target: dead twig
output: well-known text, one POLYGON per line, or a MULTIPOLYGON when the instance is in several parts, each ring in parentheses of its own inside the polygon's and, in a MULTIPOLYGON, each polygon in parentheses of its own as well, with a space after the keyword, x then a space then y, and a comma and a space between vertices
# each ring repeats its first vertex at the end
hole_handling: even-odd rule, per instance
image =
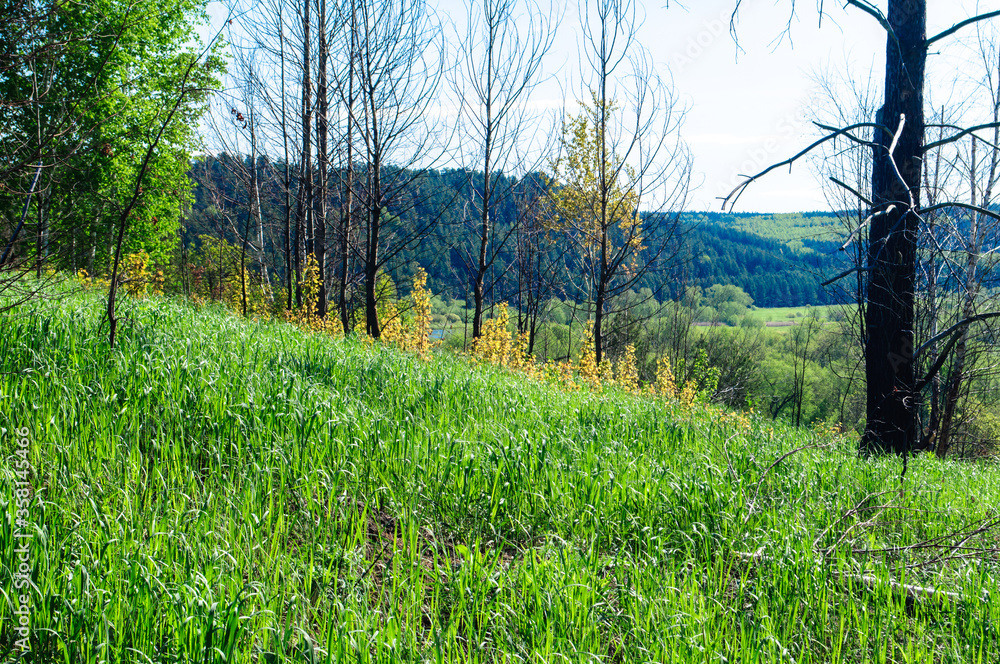
POLYGON ((748 505, 746 516, 744 518, 744 523, 748 520, 755 507, 760 489, 769 472, 790 457, 804 450, 825 448, 829 447, 832 443, 824 443, 820 444, 814 444, 801 446, 790 451, 779 457, 766 468, 764 470, 756 486, 751 500, 748 505))

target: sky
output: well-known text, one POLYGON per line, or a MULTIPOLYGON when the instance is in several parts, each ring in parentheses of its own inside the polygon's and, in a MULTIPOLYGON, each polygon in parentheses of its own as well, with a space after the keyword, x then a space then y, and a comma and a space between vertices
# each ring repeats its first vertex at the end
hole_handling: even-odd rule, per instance
MULTIPOLYGON (((645 18, 639 38, 661 70, 671 72, 676 90, 689 109, 682 134, 694 153, 695 188, 688 207, 697 210, 721 210, 721 198, 741 182, 741 175, 757 173, 773 163, 791 157, 820 136, 812 120, 823 116, 817 76, 879 78, 884 70, 885 34, 873 18, 837 0, 826 0, 822 23, 813 0, 798 0, 794 17, 789 25, 791 0, 743 0, 736 25, 738 47, 729 30, 735 0, 672 0, 668 4, 644 2, 645 18)), ((807 160, 790 169, 778 169, 748 188, 737 203, 735 211, 785 212, 829 209, 820 182, 807 160)), ((934 34, 979 11, 1000 9, 1000 1, 928 0, 928 34, 934 34)), ((929 72, 955 66, 947 51, 932 58, 929 72)), ((562 30, 575 33, 579 28, 576 7, 568 9, 562 30)), ((568 69, 573 69, 575 40, 560 38, 556 48, 573 54, 567 57, 568 69)), ((885 11, 886 1, 873 3, 885 11)))
MULTIPOLYGON (((880 78, 884 66, 885 34, 873 18, 839 0, 825 0, 825 14, 820 22, 815 0, 798 0, 789 23, 792 0, 743 0, 736 25, 738 47, 729 30, 730 19, 736 0, 638 0, 641 23, 637 41, 648 51, 661 74, 672 79, 675 91, 688 113, 681 133, 694 155, 693 190, 687 206, 692 210, 720 210, 722 197, 740 183, 742 175, 755 173, 798 152, 820 136, 811 120, 824 115, 816 78, 824 75, 842 79, 880 78)), ((829 209, 819 179, 807 159, 790 169, 777 170, 749 187, 733 209, 738 212, 785 212, 829 209)), ((542 108, 561 108, 580 88, 577 70, 579 22, 577 1, 569 0, 563 7, 563 18, 545 67, 552 78, 536 89, 531 103, 542 108)), ((1000 0, 928 0, 928 34, 933 34, 977 12, 1000 9, 1000 0)), ((962 68, 959 58, 948 45, 929 62, 930 75, 962 68)), ((462 24, 465 0, 429 0, 443 16, 462 24)), ((211 13, 216 22, 222 22, 218 7, 211 13)), ((886 0, 872 2, 884 11, 886 0)))

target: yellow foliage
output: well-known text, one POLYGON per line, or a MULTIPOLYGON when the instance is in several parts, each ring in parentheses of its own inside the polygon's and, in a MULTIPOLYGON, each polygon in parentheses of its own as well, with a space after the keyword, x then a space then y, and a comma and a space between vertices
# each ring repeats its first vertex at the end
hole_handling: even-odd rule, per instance
POLYGON ((625 352, 619 360, 615 368, 615 380, 619 387, 628 392, 637 392, 639 389, 639 379, 634 346, 630 344, 625 347, 625 352))
POLYGON ((563 362, 556 362, 552 360, 548 360, 535 374, 543 381, 560 385, 565 389, 572 391, 580 388, 574 379, 576 374, 571 360, 563 362))
POLYGON ((717 423, 731 430, 735 430, 736 434, 744 436, 750 435, 752 428, 752 421, 753 413, 752 409, 749 413, 735 412, 730 412, 720 409, 715 418, 717 423))
POLYGON ((164 278, 162 271, 152 269, 149 256, 145 251, 136 253, 128 254, 123 261, 121 272, 123 289, 132 297, 142 297, 148 295, 162 295, 162 289, 164 278))
POLYGON ((498 306, 496 316, 483 322, 481 336, 473 341, 471 353, 473 357, 490 364, 506 367, 510 365, 515 346, 508 329, 509 321, 509 313, 507 303, 498 306))
POLYGON ((533 375, 536 371, 536 365, 533 357, 529 354, 528 349, 530 338, 529 332, 526 330, 516 338, 510 359, 510 364, 511 368, 526 372, 533 375))
POLYGON ((658 360, 654 388, 654 392, 669 399, 676 398, 678 391, 670 360, 671 359, 665 357, 658 360))
POLYGON ((532 356, 528 353, 529 335, 528 331, 512 336, 508 329, 510 318, 507 304, 503 303, 497 309, 497 317, 484 321, 481 336, 473 342, 471 354, 474 358, 487 363, 526 373, 530 376, 545 376, 547 368, 538 368, 532 356))
POLYGON ((593 322, 588 320, 585 326, 581 341, 580 357, 578 367, 578 372, 581 379, 595 390, 600 390, 601 386, 601 371, 597 364, 593 336, 593 322))
POLYGON ((86 290, 97 290, 106 291, 110 285, 110 281, 108 279, 89 274, 86 269, 81 268, 77 273, 77 277, 86 290))
MULTIPOLYGON (((685 382, 678 382, 669 358, 661 358, 657 364, 656 377, 652 392, 676 402, 686 409, 692 408, 699 399, 705 400, 705 390, 700 389, 697 376, 693 376, 685 382)), ((701 366, 701 362, 696 362, 697 373, 702 374, 709 383, 713 380, 717 382, 718 372, 714 369, 710 369, 707 365, 701 366)))
MULTIPOLYGON (((308 330, 322 332, 334 335, 339 335, 343 333, 341 322, 336 316, 319 316, 319 301, 321 282, 318 263, 312 254, 307 256, 300 284, 301 288, 303 305, 300 309, 284 312, 285 319, 290 322, 308 330)), ((248 315, 258 315, 266 312, 266 306, 264 302, 265 290, 262 285, 260 298, 250 298, 248 292, 248 315)))
POLYGON ((602 385, 607 385, 616 384, 614 367, 611 361, 605 358, 598 364, 598 374, 602 385))
POLYGON ((614 102, 606 102, 603 107, 597 94, 592 93, 591 103, 579 102, 582 108, 579 115, 571 117, 563 124, 561 142, 561 156, 552 163, 555 185, 553 192, 554 226, 563 229, 570 227, 582 233, 586 245, 595 248, 609 241, 608 233, 615 226, 621 229, 630 249, 641 249, 643 231, 639 214, 639 198, 635 185, 637 175, 608 144, 609 137, 600 135, 600 126, 619 109, 614 102))
MULTIPOLYGON (((379 306, 379 318, 381 325, 380 342, 392 344, 404 350, 417 353, 423 357, 427 356, 432 347, 431 334, 431 304, 432 294, 426 286, 427 278, 426 271, 422 268, 418 268, 410 297, 412 314, 407 321, 403 315, 405 311, 398 303, 386 298, 380 298, 379 306)), ((360 323, 358 331, 364 334, 364 324, 360 323)), ((391 289, 391 283, 382 288, 386 291, 391 289)))
MULTIPOLYGON (((151 295, 163 295, 164 275, 162 271, 153 269, 148 253, 142 251, 129 254, 123 257, 119 266, 119 283, 123 293, 135 298, 140 298, 151 295)), ((89 275, 85 269, 79 269, 76 276, 87 290, 107 290, 110 285, 110 278, 89 275)))
POLYGON ((414 314, 412 324, 409 329, 408 348, 424 357, 431 350, 431 302, 432 294, 426 286, 427 280, 426 271, 422 268, 418 268, 414 281, 411 296, 414 314))

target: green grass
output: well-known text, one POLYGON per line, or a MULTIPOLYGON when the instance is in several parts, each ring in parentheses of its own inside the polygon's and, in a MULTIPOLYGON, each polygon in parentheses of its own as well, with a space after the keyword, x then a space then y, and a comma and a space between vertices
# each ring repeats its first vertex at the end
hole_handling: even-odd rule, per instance
POLYGON ((750 315, 766 323, 771 322, 779 323, 784 322, 801 323, 813 310, 823 319, 828 319, 831 313, 842 308, 838 305, 821 305, 819 306, 785 307, 759 308, 753 308, 750 315))
POLYGON ((948 544, 982 548, 998 546, 993 530, 964 539, 951 534, 997 516, 1000 474, 993 465, 912 460, 901 492, 899 459, 859 460, 850 441, 699 407, 690 413, 658 400, 613 393, 566 392, 498 370, 472 368, 450 355, 424 361, 382 347, 306 334, 283 324, 246 322, 217 307, 195 308, 175 299, 129 303, 119 347, 109 350, 100 323, 101 298, 79 295, 25 306, 0 321, 0 537, 0 658, 13 658, 15 486, 13 428, 27 427, 32 444, 31 523, 33 662, 821 662, 994 662, 999 655, 1000 603, 994 553, 934 562, 940 548, 900 548, 939 537, 948 544), (958 601, 909 603, 892 589, 892 581, 939 586, 960 594, 958 601), (856 579, 860 571, 878 578, 869 588, 856 579), (855 551, 893 548, 878 555, 855 551))
POLYGON ((803 240, 809 240, 825 242, 836 241, 843 233, 842 223, 835 214, 827 213, 798 213, 746 214, 728 215, 724 222, 727 226, 764 237, 777 239, 796 251, 803 251, 803 240))

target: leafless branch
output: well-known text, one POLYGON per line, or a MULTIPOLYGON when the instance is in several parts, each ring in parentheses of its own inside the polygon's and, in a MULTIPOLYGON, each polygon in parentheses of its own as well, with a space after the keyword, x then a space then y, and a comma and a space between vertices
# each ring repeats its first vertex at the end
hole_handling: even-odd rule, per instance
POLYGON ((1000 16, 1000 10, 989 12, 968 18, 933 36, 927 39, 925 43, 928 46, 959 31, 963 28, 969 25, 1000 16))
POLYGON ((728 203, 731 210, 744 190, 751 184, 764 176, 777 169, 786 166, 791 167, 795 162, 811 152, 817 147, 840 136, 844 135, 857 128, 875 126, 881 127, 881 125, 872 125, 872 123, 856 123, 837 130, 817 140, 790 158, 780 162, 773 164, 753 176, 743 176, 748 178, 736 187, 726 196, 722 198, 722 207, 724 211, 728 203))

